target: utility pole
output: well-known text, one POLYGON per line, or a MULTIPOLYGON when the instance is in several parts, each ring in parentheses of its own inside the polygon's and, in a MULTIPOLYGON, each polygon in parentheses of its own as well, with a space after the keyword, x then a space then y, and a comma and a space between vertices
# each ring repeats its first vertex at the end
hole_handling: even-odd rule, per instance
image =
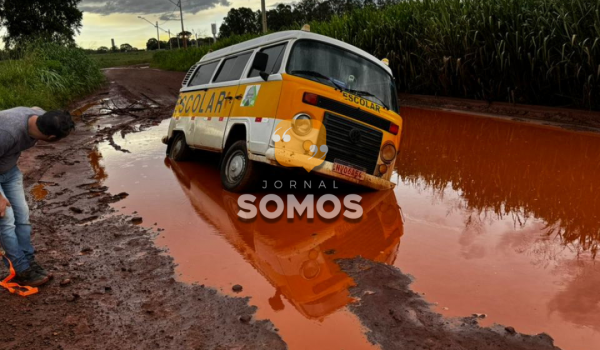
POLYGON ((262 27, 263 33, 267 34, 267 22, 266 9, 265 0, 261 0, 262 16, 262 27))
POLYGON ((158 48, 160 51, 160 41, 159 30, 158 21, 154 24, 143 17, 142 16, 138 16, 139 19, 142 19, 150 24, 157 29, 157 34, 158 48))
POLYGON ((187 48, 187 42, 185 39, 185 38, 184 31, 185 33, 183 19, 182 4, 181 0, 177 0, 179 1, 177 3, 173 2, 175 1, 169 0, 170 2, 179 7, 180 11, 181 29, 181 35, 183 38, 184 49, 185 48, 187 48))
POLYGON ((169 37, 169 46, 172 51, 172 45, 171 34, 170 29, 168 30, 166 30, 162 28, 159 29, 163 31, 163 32, 168 33, 169 37))
POLYGON ((212 23, 211 26, 211 30, 215 44, 217 40, 217 38, 216 33, 217 35, 217 30, 216 23, 212 23))
POLYGON ((160 51, 160 37, 159 30, 158 21, 156 21, 157 38, 158 42, 158 48, 160 51))
POLYGON ((196 41, 196 47, 198 47, 198 35, 194 29, 192 29, 192 31, 195 37, 196 41))

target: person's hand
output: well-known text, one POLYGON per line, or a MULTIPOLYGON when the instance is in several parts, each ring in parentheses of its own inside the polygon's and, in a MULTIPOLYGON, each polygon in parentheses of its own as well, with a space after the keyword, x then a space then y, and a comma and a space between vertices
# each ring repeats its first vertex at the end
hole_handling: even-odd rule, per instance
POLYGON ((5 198, 1 195, 0 196, 0 218, 2 218, 5 216, 6 208, 11 206, 10 202, 5 198))

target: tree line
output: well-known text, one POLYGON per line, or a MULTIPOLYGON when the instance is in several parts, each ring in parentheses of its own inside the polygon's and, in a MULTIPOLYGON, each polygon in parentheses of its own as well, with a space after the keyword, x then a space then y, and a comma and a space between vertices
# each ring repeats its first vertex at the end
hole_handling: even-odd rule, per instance
MULTIPOLYGON (((186 40, 187 42, 187 46, 190 47, 208 45, 212 44, 214 39, 208 37, 195 39, 193 38, 187 38, 192 35, 183 36, 173 37, 168 41, 160 40, 160 50, 169 49, 176 49, 185 47, 183 41, 186 40)), ((149 38, 146 44, 146 50, 157 50, 159 47, 159 41, 155 38, 149 38)))
MULTIPOLYGON (((280 3, 273 9, 266 11, 268 31, 278 31, 293 28, 297 28, 306 23, 313 21, 327 21, 334 17, 359 9, 367 7, 382 8, 398 2, 400 0, 302 0, 293 4, 286 4, 280 3)), ((262 13, 260 10, 254 11, 249 8, 241 7, 231 9, 225 18, 219 29, 219 37, 224 38, 234 35, 253 34, 258 34, 262 32, 262 13)))
POLYGON ((6 49, 16 48, 34 40, 42 40, 46 42, 53 42, 61 44, 74 45, 74 36, 81 30, 82 12, 76 7, 82 0, 54 0, 34 1, 12 0, 0 0, 0 26, 5 27, 6 33, 3 38, 6 49))

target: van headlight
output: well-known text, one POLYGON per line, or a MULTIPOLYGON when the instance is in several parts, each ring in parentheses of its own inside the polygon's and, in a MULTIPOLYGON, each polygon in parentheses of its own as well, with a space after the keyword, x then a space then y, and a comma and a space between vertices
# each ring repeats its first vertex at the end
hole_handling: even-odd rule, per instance
POLYGON ((311 132, 312 128, 312 122, 311 117, 307 114, 297 114, 293 119, 292 126, 293 132, 300 136, 305 136, 309 134, 311 132))
POLYGON ((381 150, 381 157, 384 162, 389 163, 395 159, 397 152, 395 146, 391 143, 386 143, 381 150))

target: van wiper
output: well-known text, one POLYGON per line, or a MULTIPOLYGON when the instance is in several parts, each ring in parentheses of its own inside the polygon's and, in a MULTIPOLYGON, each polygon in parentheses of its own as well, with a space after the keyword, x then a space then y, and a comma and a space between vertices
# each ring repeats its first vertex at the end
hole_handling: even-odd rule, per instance
POLYGON ((299 74, 304 75, 311 76, 324 79, 328 81, 334 85, 334 87, 341 91, 345 91, 345 88, 336 82, 331 78, 324 75, 318 72, 309 70, 295 70, 290 73, 294 75, 299 74))
POLYGON ((371 93, 370 92, 357 90, 348 89, 345 91, 347 91, 354 94, 358 96, 364 96, 373 97, 379 101, 385 109, 389 110, 389 108, 383 100, 377 96, 371 93))
POLYGON ((294 75, 298 74, 316 77, 324 79, 328 81, 334 85, 337 89, 341 91, 345 91, 359 96, 364 96, 373 97, 379 101, 385 109, 389 110, 389 108, 385 102, 380 98, 373 94, 366 91, 355 90, 347 88, 341 85, 331 78, 324 75, 318 72, 309 70, 295 70, 290 73, 294 75))

